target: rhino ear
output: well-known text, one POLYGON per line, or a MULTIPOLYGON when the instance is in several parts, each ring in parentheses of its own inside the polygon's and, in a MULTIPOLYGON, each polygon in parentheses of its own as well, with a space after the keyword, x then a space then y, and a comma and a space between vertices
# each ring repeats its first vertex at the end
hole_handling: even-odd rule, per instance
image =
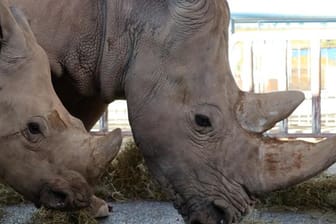
POLYGON ((22 30, 20 28, 8 7, 5 5, 3 1, 0 1, 0 15, 1 37, 1 51, 0 55, 5 57, 1 58, 7 60, 11 60, 24 57, 24 53, 27 47, 24 34, 22 30))
POLYGON ((278 122, 288 117, 299 105, 305 98, 303 93, 298 91, 288 91, 284 92, 277 92, 261 94, 246 93, 242 93, 242 96, 236 108, 236 112, 237 118, 243 128, 248 131, 256 133, 261 133, 270 129, 278 122))

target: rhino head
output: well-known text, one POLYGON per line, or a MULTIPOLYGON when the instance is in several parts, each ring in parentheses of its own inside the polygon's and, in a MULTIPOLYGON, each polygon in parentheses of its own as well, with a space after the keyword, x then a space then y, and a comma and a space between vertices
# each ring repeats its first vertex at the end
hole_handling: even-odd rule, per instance
POLYGON ((1 37, 0 46, 0 124, 0 178, 38 206, 43 205, 49 208, 62 209, 75 209, 88 206, 92 197, 92 193, 89 184, 96 180, 104 167, 117 154, 121 141, 121 134, 119 129, 104 137, 94 137, 88 134, 80 121, 69 115, 57 97, 52 86, 48 60, 46 54, 36 42, 35 38, 25 18, 20 11, 14 8, 9 9, 1 0, 0 5, 0 33, 1 37))
POLYGON ((304 99, 303 94, 296 91, 255 94, 240 91, 235 83, 229 66, 228 53, 228 27, 230 14, 227 2, 223 0, 167 0, 165 1, 148 1, 144 4, 134 3, 135 7, 131 10, 128 2, 125 9, 130 35, 128 46, 132 47, 125 76, 122 78, 128 104, 130 121, 136 142, 140 148, 153 175, 172 192, 175 205, 187 223, 194 224, 236 223, 246 214, 253 205, 258 195, 299 183, 315 175, 336 161, 335 137, 316 144, 299 141, 286 142, 262 136, 264 132, 273 127, 275 123, 287 117, 304 99))

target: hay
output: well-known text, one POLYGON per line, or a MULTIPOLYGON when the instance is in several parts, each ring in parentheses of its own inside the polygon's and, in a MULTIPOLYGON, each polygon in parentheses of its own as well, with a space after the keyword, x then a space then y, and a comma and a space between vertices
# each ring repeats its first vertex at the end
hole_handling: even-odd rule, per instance
POLYGON ((0 184, 0 205, 12 205, 19 204, 25 202, 25 201, 22 195, 21 195, 15 191, 10 187, 9 186, 4 184, 0 184))
POLYGON ((336 175, 322 175, 315 178, 313 178, 303 183, 290 188, 268 194, 261 199, 261 203, 257 206, 262 208, 269 207, 281 207, 299 209, 299 210, 308 209, 336 210, 336 175))
POLYGON ((97 224, 99 223, 96 219, 92 218, 87 210, 83 210, 74 212, 64 212, 52 210, 48 210, 43 208, 33 214, 32 218, 29 220, 27 224, 97 224))
POLYGON ((106 200, 118 201, 137 200, 169 200, 168 196, 164 192, 160 187, 151 177, 144 163, 144 159, 139 150, 132 141, 129 141, 121 151, 116 158, 108 168, 103 176, 99 185, 96 189, 96 194, 100 197, 106 200))

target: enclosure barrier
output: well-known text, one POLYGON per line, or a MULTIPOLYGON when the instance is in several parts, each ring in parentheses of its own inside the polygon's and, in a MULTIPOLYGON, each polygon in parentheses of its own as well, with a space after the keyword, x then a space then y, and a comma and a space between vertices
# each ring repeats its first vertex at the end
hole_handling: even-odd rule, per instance
POLYGON ((276 91, 299 90, 305 94, 305 100, 289 118, 279 123, 266 134, 276 137, 291 138, 322 138, 336 135, 336 15, 324 13, 310 15, 283 11, 279 8, 277 13, 271 14, 266 5, 262 11, 247 13, 233 9, 231 24, 230 49, 230 63, 237 83, 242 90, 258 93, 276 91))

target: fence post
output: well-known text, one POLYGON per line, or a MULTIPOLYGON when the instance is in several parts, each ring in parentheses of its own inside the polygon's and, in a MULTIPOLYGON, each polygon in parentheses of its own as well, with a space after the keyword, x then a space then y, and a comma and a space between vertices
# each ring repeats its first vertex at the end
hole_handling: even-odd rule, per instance
POLYGON ((321 132, 321 66, 320 59, 321 55, 320 50, 321 52, 320 45, 320 39, 313 39, 315 40, 311 40, 311 79, 312 101, 312 132, 315 134, 320 134, 321 132))
POLYGON ((108 132, 108 110, 106 110, 99 120, 99 131, 102 132, 108 132))

